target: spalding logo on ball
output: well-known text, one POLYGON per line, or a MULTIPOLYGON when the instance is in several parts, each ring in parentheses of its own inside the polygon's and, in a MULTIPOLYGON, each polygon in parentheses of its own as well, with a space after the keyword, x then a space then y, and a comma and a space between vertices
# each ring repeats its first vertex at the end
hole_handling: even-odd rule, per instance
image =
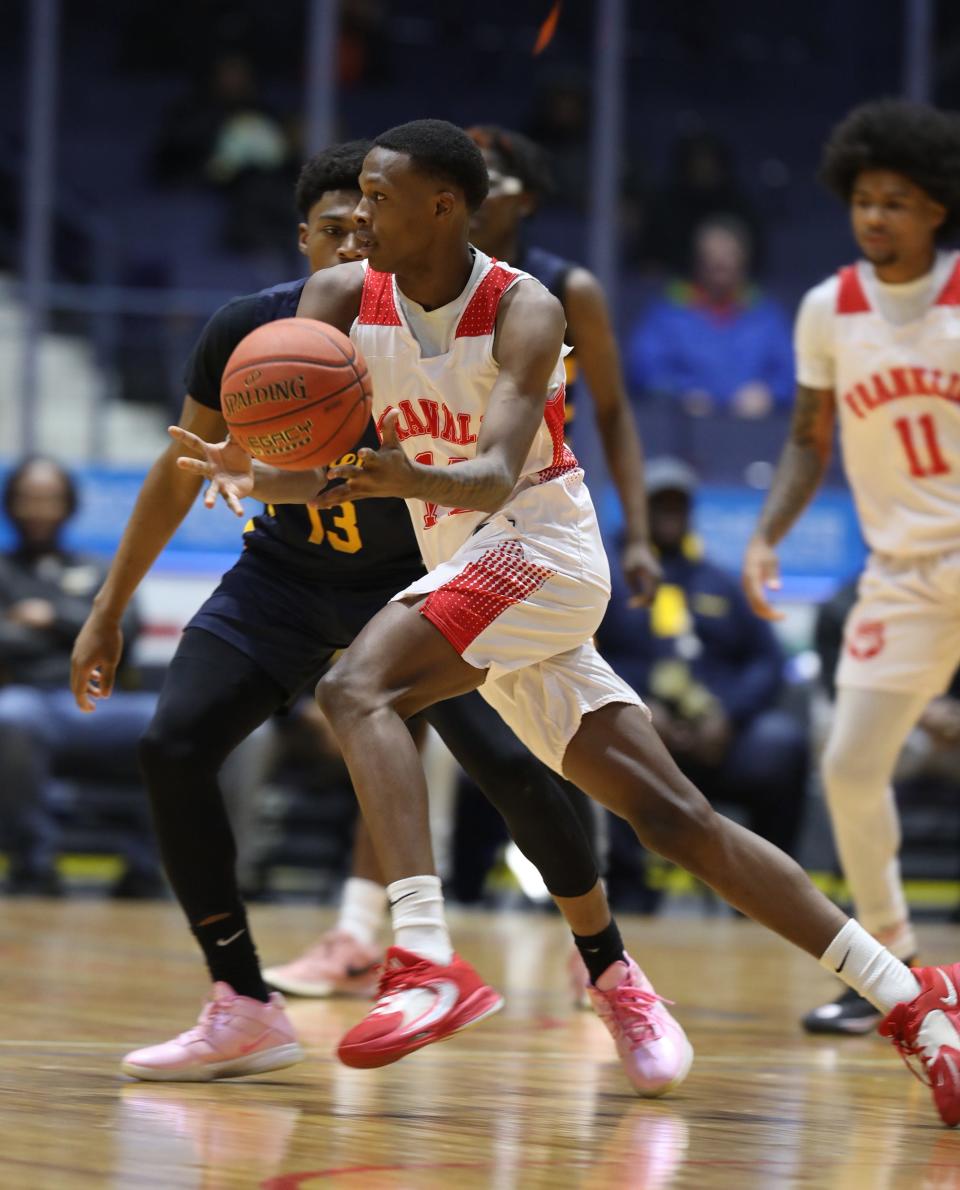
POLYGON ((253 330, 235 348, 226 365, 221 384, 221 408, 232 438, 250 455, 285 470, 304 470, 329 464, 358 444, 370 418, 372 395, 369 374, 365 361, 349 338, 333 326, 313 319, 292 318, 269 322, 253 330))

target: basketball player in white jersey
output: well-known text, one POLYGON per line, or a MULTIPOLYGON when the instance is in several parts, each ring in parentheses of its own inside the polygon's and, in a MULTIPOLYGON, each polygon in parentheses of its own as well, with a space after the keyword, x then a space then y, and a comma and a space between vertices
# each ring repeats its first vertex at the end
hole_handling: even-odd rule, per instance
MULTIPOLYGON (((231 473, 218 467, 218 447, 184 465, 207 474, 232 507, 243 495, 315 502, 394 495, 406 499, 429 571, 372 619, 318 687, 318 699, 338 736, 386 877, 397 944, 388 950, 377 1003, 340 1042, 339 1057, 352 1066, 382 1066, 495 1012, 501 1000, 452 950, 430 848, 423 771, 402 720, 426 705, 477 687, 535 754, 633 825, 643 844, 689 869, 737 907, 809 952, 889 1015, 883 1027, 904 1052, 918 1053, 933 1082, 937 1109, 948 1124, 960 1121, 960 1041, 956 986, 960 965, 912 972, 815 889, 798 865, 769 844, 717 814, 678 769, 654 732, 639 697, 600 658, 590 642, 609 597, 609 572, 582 472, 562 440, 564 322, 559 303, 534 279, 476 253, 468 244, 469 211, 483 199, 487 176, 479 150, 453 125, 431 119, 401 126, 377 137, 360 176, 362 199, 354 215, 367 261, 317 274, 306 285, 299 312, 349 330, 370 367, 382 448, 361 453, 360 465, 304 474, 302 485, 262 465, 231 473), (318 493, 324 478, 341 482, 318 493)), ((602 1014, 607 996, 629 995, 649 1007, 643 1028, 656 1038, 668 1027, 655 994, 636 968, 626 968, 590 990, 602 1014)))
MULTIPOLYGON (((896 955, 909 962, 917 948, 901 883, 898 856, 900 833, 891 780, 900 749, 928 702, 945 690, 960 659, 960 254, 940 248, 941 241, 960 226, 960 120, 925 106, 888 100, 857 107, 834 131, 824 150, 822 179, 850 208, 853 234, 865 258, 811 289, 804 299, 796 322, 797 396, 792 428, 744 564, 744 585, 757 615, 777 619, 763 588, 778 585, 775 548, 812 497, 827 465, 835 424, 839 425, 843 459, 870 555, 845 631, 845 644, 836 675, 837 699, 823 761, 823 776, 837 847, 860 922, 896 955)), ((877 1008, 851 990, 814 1010, 802 1022, 810 1032, 860 1033, 872 1030, 880 1019, 877 1008)))

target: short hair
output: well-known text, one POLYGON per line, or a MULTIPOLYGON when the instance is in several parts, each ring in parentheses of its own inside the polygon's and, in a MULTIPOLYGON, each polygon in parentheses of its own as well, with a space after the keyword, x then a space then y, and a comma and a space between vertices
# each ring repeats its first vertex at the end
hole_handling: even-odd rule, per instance
POLYGON ((334 145, 310 158, 302 167, 295 190, 295 200, 297 209, 304 220, 308 218, 310 210, 327 192, 338 190, 359 190, 359 176, 364 158, 370 147, 370 141, 358 139, 334 145))
POLYGON ((448 183, 452 183, 462 191, 469 210, 474 211, 480 207, 487 195, 489 186, 487 168, 479 148, 464 130, 447 121, 435 119, 422 119, 403 124, 388 130, 374 139, 373 146, 408 155, 416 169, 448 183))
POLYGON ((753 253, 753 234, 750 227, 745 220, 734 214, 717 213, 708 216, 696 225, 692 238, 694 244, 700 241, 705 234, 714 231, 722 231, 738 241, 749 259, 753 253))
POLYGON ((531 139, 521 133, 495 125, 475 125, 468 129, 468 134, 479 147, 495 155, 506 170, 521 181, 524 190, 540 198, 551 195, 555 188, 549 157, 545 150, 531 139))
POLYGON ((4 512, 8 517, 12 517, 12 507, 18 487, 27 473, 35 464, 46 464, 53 468, 62 480, 66 502, 66 519, 72 517, 77 510, 79 501, 77 485, 71 473, 56 458, 38 453, 25 456, 7 475, 3 485, 0 503, 4 512))
POLYGON ((889 170, 903 175, 947 210, 947 217, 937 233, 938 237, 955 233, 960 227, 960 117, 924 104, 888 98, 855 107, 833 130, 824 148, 820 171, 820 180, 843 201, 849 202, 859 175, 866 170, 889 170))

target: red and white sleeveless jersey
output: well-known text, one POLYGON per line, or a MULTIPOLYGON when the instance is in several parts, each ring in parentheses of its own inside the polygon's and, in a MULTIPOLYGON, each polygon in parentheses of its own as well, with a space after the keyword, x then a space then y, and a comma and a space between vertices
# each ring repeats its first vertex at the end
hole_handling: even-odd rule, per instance
MULTIPOLYGON (((407 455, 418 462, 439 466, 454 465, 475 456, 479 430, 500 370, 493 353, 497 313, 502 296, 519 281, 540 285, 533 277, 484 256, 471 288, 462 297, 462 308, 448 352, 425 359, 403 313, 394 275, 366 268, 359 314, 349 332, 370 368, 373 391, 373 413, 378 429, 389 410, 399 409, 398 435, 407 455)), ((551 376, 543 418, 510 499, 532 485, 547 482, 578 468, 577 461, 564 442, 564 368, 561 354, 551 376)), ((407 500, 424 560, 430 570, 451 556, 490 514, 482 511, 446 508, 418 500, 407 500)))
MULTIPOLYGON (((912 320, 899 325, 881 315, 869 264, 850 265, 808 294, 799 318, 813 321, 819 304, 825 345, 824 358, 829 357, 838 406, 843 459, 865 538, 873 551, 902 557, 943 552, 960 547, 960 257, 954 253, 944 283, 912 320)), ((798 376, 801 384, 826 387, 805 375, 798 321, 798 376)))

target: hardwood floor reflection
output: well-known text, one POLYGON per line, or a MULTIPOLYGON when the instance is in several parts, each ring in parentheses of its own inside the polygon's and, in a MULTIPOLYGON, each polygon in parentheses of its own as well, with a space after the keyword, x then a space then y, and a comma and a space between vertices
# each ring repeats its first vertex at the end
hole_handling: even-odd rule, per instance
MULTIPOLYGON (((0 1186, 12 1188, 157 1187, 166 1190, 293 1190, 314 1186, 523 1190, 624 1187, 646 1190, 811 1186, 828 1190, 960 1190, 960 1136, 940 1128, 924 1088, 909 1076, 892 1050, 878 1038, 812 1039, 798 1031, 798 1015, 834 990, 816 964, 745 921, 672 918, 623 921, 629 946, 687 1028, 698 1054, 689 1080, 674 1096, 654 1102, 635 1099, 620 1073, 609 1037, 594 1016, 569 1009, 565 978, 567 939, 560 921, 539 915, 453 915, 456 944, 508 998, 504 1012, 470 1031, 380 1071, 349 1071, 331 1056, 337 1038, 364 1010, 359 1003, 292 1001, 292 1012, 310 1053, 307 1062, 272 1075, 207 1085, 134 1083, 119 1075, 118 1060, 127 1048, 166 1037, 192 1024, 205 991, 200 964, 174 906, 35 901, 0 904, 0 964, 4 1014, 0 1030, 0 1186)), ((286 959, 329 921, 330 916, 300 906, 254 909, 253 923, 265 961, 286 959)), ((960 955, 960 929, 939 926, 922 932, 925 955, 935 961, 960 955)))

